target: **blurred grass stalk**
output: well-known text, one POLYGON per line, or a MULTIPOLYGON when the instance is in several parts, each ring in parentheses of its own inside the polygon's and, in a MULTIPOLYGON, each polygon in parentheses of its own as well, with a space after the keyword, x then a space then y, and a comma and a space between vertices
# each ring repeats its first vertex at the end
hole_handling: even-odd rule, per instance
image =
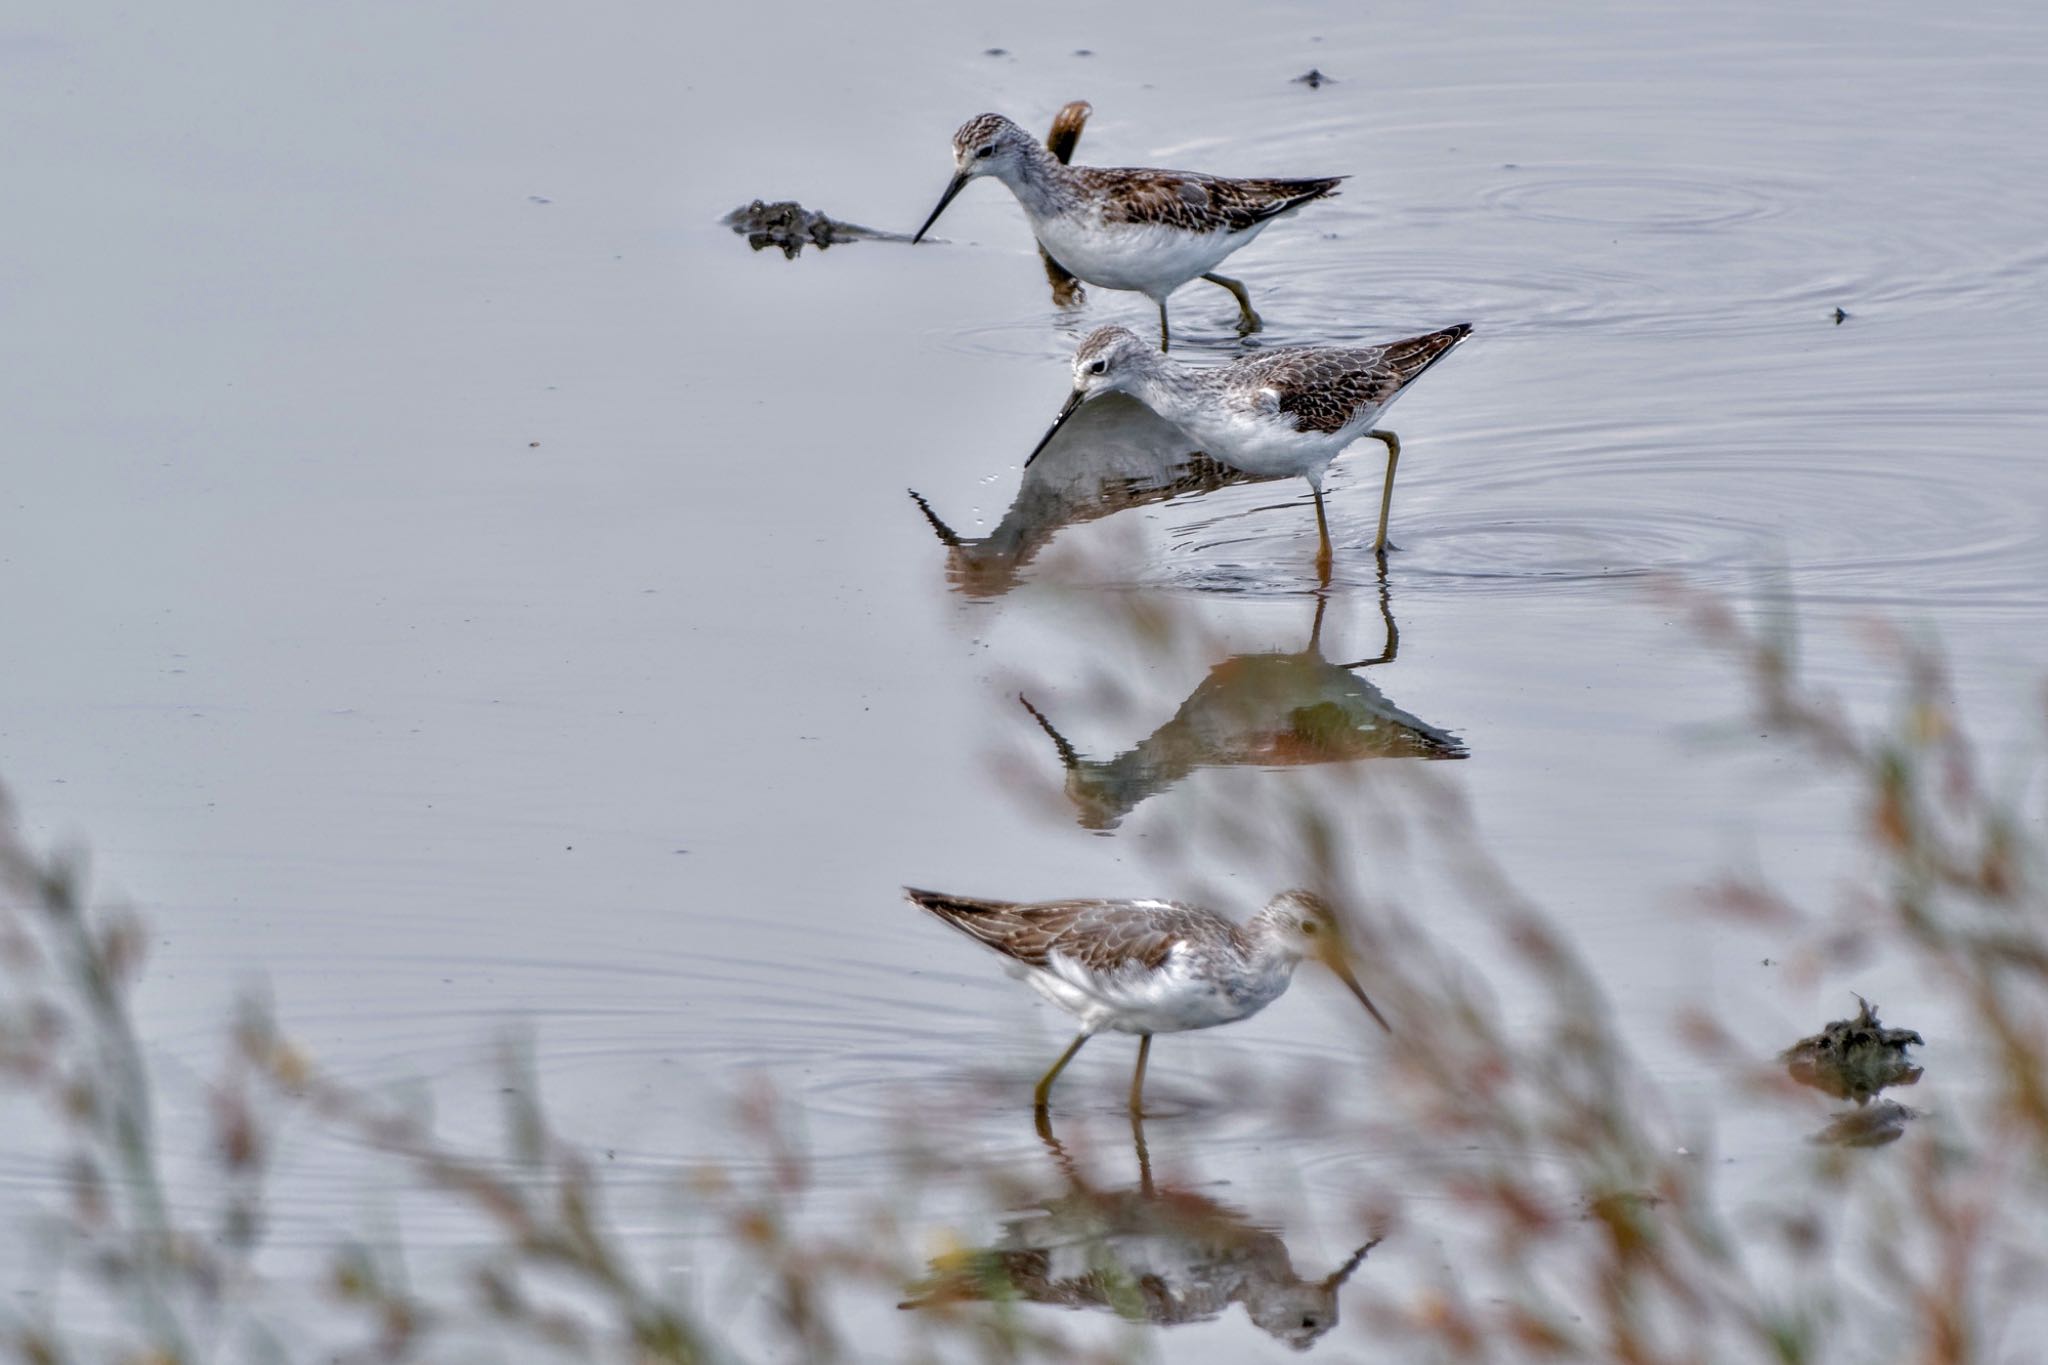
MULTIPOLYGON (((21 840, 12 804, 0 792, 0 937, 10 989, 0 1012, 0 1054, 9 1078, 41 1095, 67 1126, 74 1143, 65 1163, 74 1224, 103 1255, 96 1260, 105 1283, 128 1301, 139 1327, 162 1358, 183 1361, 189 1354, 187 1324, 173 1304, 193 1251, 172 1227, 157 1161, 152 1112, 153 1089, 127 1006, 127 994, 141 965, 143 940, 139 921, 125 912, 93 913, 87 903, 84 859, 60 853, 38 858, 21 840)), ((23 1332, 23 1351, 32 1358, 42 1349, 40 1332, 23 1332)))
MULTIPOLYGON (((1923 999, 1891 1001, 1903 1014, 1940 1005, 1972 1025, 1992 1086, 1957 1084, 1883 1156, 1815 1146, 1811 1182, 1762 1211, 1732 1207, 1614 1024, 1605 989, 1540 908, 1490 858, 1453 781, 1419 774, 1373 818, 1450 862, 1546 1008, 1536 1025, 1504 1026, 1487 983, 1414 918, 1386 905, 1354 918, 1363 957, 1400 966, 1374 987, 1400 1021, 1378 1135, 1405 1134, 1393 1160, 1361 1163, 1357 1202, 1413 1219, 1450 1210, 1478 1229, 1470 1261, 1436 1273, 1418 1256, 1405 1287, 1352 1286, 1383 1349, 1442 1361, 1815 1362, 1853 1357, 1945 1364, 2010 1357, 2011 1332, 2040 1329, 2048 1296, 2048 931, 2038 820, 1985 788, 1937 655, 1890 632, 1873 638, 1902 683, 1896 721, 1866 728, 1795 676, 1789 632, 1746 625, 1725 602, 1685 598, 1699 632, 1736 661, 1772 734, 1799 742, 1817 767, 1854 777, 1872 872, 1836 912, 1817 914, 1752 881, 1725 882, 1702 909, 1734 918, 1817 965, 1859 962, 1877 947, 1903 955, 1927 988, 1923 999)), ((244 1011, 214 1103, 211 1143, 228 1190, 213 1235, 176 1222, 156 1153, 150 1076, 128 1007, 143 942, 132 915, 91 909, 80 860, 33 851, 8 809, 0 812, 0 952, 9 991, 0 1008, 0 1068, 18 1091, 42 1098, 68 1135, 62 1266, 81 1259, 126 1324, 29 1307, 5 1329, 21 1360, 421 1359, 480 1323, 509 1343, 574 1359, 693 1362, 741 1356, 648 1270, 604 1216, 605 1192, 591 1160, 551 1126, 530 1076, 508 1061, 508 1155, 453 1151, 425 1121, 324 1075, 257 1006, 244 1011), (331 1299, 370 1328, 368 1343, 340 1354, 300 1318, 271 1329, 255 1272, 272 1130, 288 1109, 385 1153, 426 1190, 480 1214, 492 1233, 465 1273, 411 1286, 394 1257, 348 1246, 332 1262, 331 1299)), ((750 1282, 773 1298, 767 1358, 1113 1359, 1145 1344, 1085 1345, 1049 1313, 1002 1301, 907 1316, 915 1349, 865 1343, 839 1316, 848 1293, 893 1301, 923 1268, 911 1207, 927 1181, 970 1178, 997 1199, 1019 1196, 1015 1174, 950 1151, 941 1162, 908 1124, 897 1188, 878 1192, 868 1224, 852 1235, 806 1229, 800 1205, 812 1178, 790 1112, 766 1093, 741 1102, 734 1124, 768 1172, 746 1183, 713 1168, 677 1185, 678 1207, 713 1215, 750 1282)), ((1344 825, 1302 787, 1275 809, 1202 811, 1211 833, 1359 906, 1344 825)), ((1778 1068, 1697 1009, 1680 1015, 1685 1034, 1753 1101, 1812 1107, 1778 1068)), ((1367 802, 1363 764, 1333 777, 1367 802)))

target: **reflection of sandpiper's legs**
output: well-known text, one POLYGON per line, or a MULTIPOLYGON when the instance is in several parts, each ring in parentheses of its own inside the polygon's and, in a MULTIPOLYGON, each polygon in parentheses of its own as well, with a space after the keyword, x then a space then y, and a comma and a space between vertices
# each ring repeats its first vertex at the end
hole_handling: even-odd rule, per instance
POLYGON ((1042 1105, 1034 1110, 1034 1127, 1039 1137, 1063 1172, 1077 1187, 1085 1184, 1071 1157, 1053 1130, 1049 1110, 1042 1105))
POLYGON ((1319 548, 1316 563, 1319 576, 1326 584, 1330 578, 1333 561, 1333 551, 1328 529, 1323 494, 1319 481, 1312 481, 1312 487, 1319 534, 1319 548))
POLYGON ((1141 1039, 1129 1098, 1129 1110, 1134 1117, 1142 1116, 1142 1092, 1152 1034, 1140 1034, 1141 1039))
POLYGON ((1240 337, 1262 330, 1262 321, 1252 306, 1246 289, 1240 281, 1211 272, 1205 274, 1200 278, 1225 288, 1234 296, 1240 308, 1240 318, 1237 330, 1240 337))
POLYGON ((1169 351, 1169 336, 1167 306, 1165 300, 1161 299, 1158 304, 1161 333, 1160 348, 1162 353, 1169 351))
POLYGON ((1047 1107, 1051 1087, 1058 1076, 1090 1037, 1086 1032, 1080 1034, 1038 1083, 1034 1092, 1034 1106, 1041 1110, 1047 1107))
POLYGON ((1375 429, 1367 433, 1368 437, 1384 441, 1388 450, 1388 456, 1378 530, 1374 548, 1375 554, 1384 555, 1390 547, 1387 540, 1387 533, 1392 491, 1400 450, 1400 441, 1396 434, 1387 430, 1375 429))

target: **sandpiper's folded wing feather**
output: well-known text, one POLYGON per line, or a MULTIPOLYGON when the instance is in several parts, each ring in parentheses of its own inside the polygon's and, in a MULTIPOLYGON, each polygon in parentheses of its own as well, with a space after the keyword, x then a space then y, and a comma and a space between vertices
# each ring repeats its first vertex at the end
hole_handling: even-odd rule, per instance
POLYGON ((1181 942, 1227 937, 1234 927, 1207 912, 1164 902, 1077 900, 1025 904, 983 900, 906 887, 906 895, 920 907, 999 952, 1029 966, 1048 969, 1055 954, 1090 972, 1108 975, 1129 969, 1158 970, 1181 942))
POLYGON ((1461 325, 1370 349, 1307 348, 1276 352, 1244 362, 1277 397, 1278 411, 1294 416, 1296 431, 1338 432, 1366 410, 1381 408, 1471 332, 1469 325, 1461 325))
POLYGON ((1309 179, 1232 179, 1187 172, 1141 169, 1076 168, 1075 174, 1100 201, 1105 219, 1111 223, 1169 227, 1192 232, 1243 231, 1310 202, 1333 195, 1344 177, 1309 179))

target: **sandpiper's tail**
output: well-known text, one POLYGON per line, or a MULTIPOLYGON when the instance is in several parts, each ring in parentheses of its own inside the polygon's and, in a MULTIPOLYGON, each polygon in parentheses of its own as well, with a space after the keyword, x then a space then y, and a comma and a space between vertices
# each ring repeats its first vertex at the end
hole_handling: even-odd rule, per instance
POLYGON ((1005 956, 1042 967, 1050 935, 1056 935, 1059 925, 1034 925, 1030 908, 1021 903, 966 897, 905 886, 905 897, 941 921, 1005 956))
POLYGON ((1018 902, 974 898, 905 886, 904 891, 907 899, 928 912, 958 927, 959 917, 1014 909, 1018 902))
POLYGON ((1324 178, 1292 179, 1250 179, 1236 182, 1252 202, 1249 215, 1253 221, 1264 221, 1283 215, 1311 202, 1335 196, 1338 186, 1349 177, 1339 176, 1324 178))
POLYGON ((1404 388, 1446 355, 1473 332, 1471 325, 1461 323, 1438 331, 1392 343, 1385 347, 1380 364, 1395 377, 1395 391, 1404 388))

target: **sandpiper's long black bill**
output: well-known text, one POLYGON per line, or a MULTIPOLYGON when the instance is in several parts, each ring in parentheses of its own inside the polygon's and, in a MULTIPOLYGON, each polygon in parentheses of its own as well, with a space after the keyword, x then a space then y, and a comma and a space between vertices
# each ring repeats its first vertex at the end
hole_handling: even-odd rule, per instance
POLYGON ((912 239, 913 244, 919 242, 928 230, 967 183, 969 178, 964 172, 955 176, 943 194, 936 207, 912 239))
POLYGON ((1340 955, 1333 953, 1324 959, 1381 1027, 1391 1034, 1391 1027, 1385 1018, 1371 1001, 1364 990, 1340 955))
POLYGON ((1051 441, 1056 434, 1083 402, 1086 395, 1077 388, 1069 397, 1041 440, 1026 459, 1023 466, 1028 467, 1051 441))

